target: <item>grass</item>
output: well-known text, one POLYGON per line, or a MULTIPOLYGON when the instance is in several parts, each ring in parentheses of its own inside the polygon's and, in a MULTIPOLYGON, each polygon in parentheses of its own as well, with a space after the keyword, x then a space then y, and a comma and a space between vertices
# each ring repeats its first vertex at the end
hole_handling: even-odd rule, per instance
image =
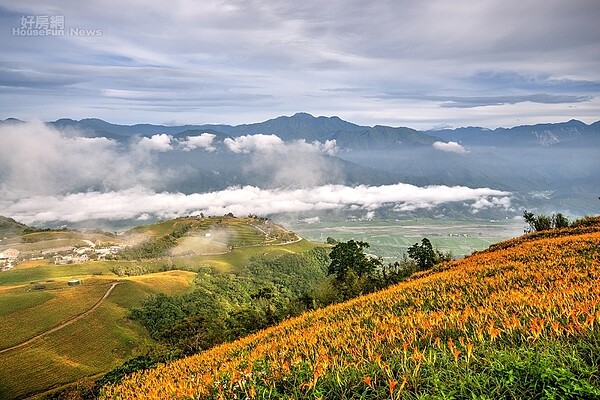
MULTIPOLYGON (((162 273, 124 279, 122 284, 117 285, 107 300, 96 310, 79 321, 44 337, 23 348, 0 354, 0 398, 7 399, 20 397, 103 372, 142 352, 152 342, 147 333, 143 328, 125 318, 128 308, 138 306, 149 294, 160 292, 170 294, 182 293, 191 288, 195 273, 181 271, 171 271, 162 273)), ((84 285, 54 294, 51 299, 24 312, 17 312, 1 317, 0 340, 15 342, 17 337, 31 337, 34 330, 39 331, 69 317, 100 299, 107 289, 107 285, 84 285)))
POLYGON ((125 233, 126 235, 131 233, 138 234, 143 234, 154 237, 162 236, 168 234, 172 232, 179 227, 184 224, 196 223, 198 228, 202 229, 201 228, 205 226, 207 227, 210 225, 207 223, 202 225, 202 220, 198 220, 195 218, 177 218, 179 219, 174 219, 160 222, 150 225, 136 227, 125 233))
POLYGON ((265 254, 275 256, 291 253, 297 253, 309 250, 315 246, 315 244, 306 240, 302 240, 298 242, 279 246, 279 245, 256 246, 239 248, 235 248, 231 251, 225 254, 219 255, 193 256, 189 257, 181 257, 170 259, 175 267, 187 269, 196 269, 205 267, 212 268, 223 273, 235 272, 247 264, 253 257, 260 256, 265 254))
MULTIPOLYGON (((121 283, 115 287, 108 298, 92 313, 80 320, 60 330, 44 336, 26 346, 0 354, 0 399, 20 398, 86 377, 102 373, 130 358, 142 353, 153 343, 146 330, 126 317, 129 308, 140 306, 142 301, 151 294, 162 293, 169 295, 182 294, 194 288, 195 270, 208 267, 225 272, 237 271, 247 264, 252 257, 267 254, 275 255, 305 251, 316 245, 306 241, 283 245, 259 245, 267 236, 254 226, 263 223, 255 219, 218 217, 201 219, 192 218, 178 219, 135 229, 114 240, 166 235, 184 224, 194 224, 191 234, 204 236, 201 232, 213 230, 217 221, 220 229, 233 231, 234 244, 246 243, 251 247, 237 247, 227 254, 210 256, 172 257, 134 261, 92 261, 80 264, 55 265, 46 260, 23 261, 10 271, 0 272, 0 349, 10 347, 49 329, 89 309, 102 297, 112 282, 118 279, 121 283), (130 277, 118 277, 111 272, 112 267, 119 266, 144 266, 151 273, 130 277), (81 279, 84 284, 69 288, 66 283, 71 278, 81 279), (45 290, 30 290, 36 285, 43 285, 45 290), (165 267, 175 269, 164 272, 165 267)), ((42 232, 33 234, 26 246, 44 248, 82 239, 77 233, 61 232, 42 232)), ((282 228, 280 233, 272 233, 271 243, 277 244, 286 232, 282 228)), ((273 232, 277 230, 275 226, 266 226, 273 232)), ((98 240, 112 236, 99 235, 98 240)))
POLYGON ((55 251, 72 247, 83 247, 89 245, 86 240, 98 243, 108 244, 109 243, 119 243, 121 239, 111 236, 98 233, 87 233, 68 231, 49 231, 45 232, 37 232, 11 238, 1 243, 0 250, 11 247, 18 250, 24 254, 40 253, 43 251, 55 251))
POLYGON ((23 253, 31 253, 45 251, 52 251, 75 247, 87 246, 86 242, 80 239, 55 239, 51 240, 45 241, 40 241, 32 243, 22 243, 11 246, 23 253))
POLYGON ((46 260, 40 260, 20 264, 11 270, 0 273, 0 286, 6 285, 27 284, 34 282, 45 282, 49 280, 66 280, 74 278, 82 278, 87 276, 102 275, 106 275, 111 276, 110 268, 115 265, 113 261, 93 261, 81 264, 77 264, 55 265, 46 260))
POLYGON ((147 336, 137 325, 124 323, 124 309, 108 302, 97 309, 95 313, 85 318, 81 322, 69 326, 20 350, 0 355, 0 398, 14 398, 45 390, 55 385, 59 385, 102 372, 109 368, 117 365, 143 349, 147 336))
POLYGON ((34 291, 18 294, 20 299, 27 298, 27 295, 31 295, 31 307, 20 309, 0 315, 0 350, 22 342, 59 324, 91 308, 105 293, 109 286, 109 282, 91 282, 77 287, 65 287, 59 290, 45 291, 46 297, 44 302, 39 302, 40 295, 34 291))
POLYGON ((3 291, 0 295, 0 320, 3 316, 27 309, 31 309, 55 297, 52 293, 45 291, 24 292, 22 287, 8 291, 3 291))
POLYGON ((180 240, 177 246, 171 250, 172 256, 193 254, 194 255, 217 254, 225 253, 229 251, 227 243, 218 242, 205 237, 195 236, 187 236, 180 240))
POLYGON ((531 235, 485 252, 443 265, 383 291, 301 315, 258 333, 187 358, 133 374, 117 385, 105 389, 104 399, 144 399, 181 398, 210 399, 226 398, 291 399, 408 399, 425 398, 466 399, 525 398, 548 399, 595 399, 600 398, 600 235, 599 217, 594 231, 565 230, 549 237, 531 235))

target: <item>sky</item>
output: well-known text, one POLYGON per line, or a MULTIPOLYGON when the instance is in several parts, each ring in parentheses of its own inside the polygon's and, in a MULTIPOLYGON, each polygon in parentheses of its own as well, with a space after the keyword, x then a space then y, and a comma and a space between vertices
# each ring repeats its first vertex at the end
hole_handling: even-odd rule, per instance
POLYGON ((0 119, 12 117, 30 121, 49 121, 61 118, 99 118, 119 124, 152 123, 162 124, 251 123, 300 112, 341 118, 362 125, 405 126, 424 130, 442 127, 479 126, 491 128, 576 119, 589 123, 600 120, 600 2, 596 0, 434 0, 328 1, 304 0, 253 1, 173 0, 138 1, 96 0, 17 1, 0 0, 0 119), (53 27, 54 35, 40 36, 38 31, 53 27))

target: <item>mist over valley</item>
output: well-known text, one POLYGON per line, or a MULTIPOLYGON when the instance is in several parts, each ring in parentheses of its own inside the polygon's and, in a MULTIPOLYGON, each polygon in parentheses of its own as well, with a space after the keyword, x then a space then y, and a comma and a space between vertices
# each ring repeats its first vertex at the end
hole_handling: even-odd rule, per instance
POLYGON ((91 221, 121 224, 125 221, 153 221, 185 215, 252 214, 298 218, 345 219, 344 213, 350 213, 360 218, 403 219, 418 217, 493 219, 514 219, 527 208, 546 213, 559 212, 575 217, 597 211, 597 189, 600 185, 600 166, 597 162, 597 149, 600 144, 600 123, 587 125, 578 121, 503 129, 464 128, 455 130, 421 131, 405 128, 359 126, 334 117, 318 117, 300 113, 250 125, 201 125, 197 126, 117 125, 98 120, 60 120, 48 123, 7 120, 0 124, 0 188, 1 192, 0 213, 25 223, 46 226, 72 225, 83 226, 91 221))

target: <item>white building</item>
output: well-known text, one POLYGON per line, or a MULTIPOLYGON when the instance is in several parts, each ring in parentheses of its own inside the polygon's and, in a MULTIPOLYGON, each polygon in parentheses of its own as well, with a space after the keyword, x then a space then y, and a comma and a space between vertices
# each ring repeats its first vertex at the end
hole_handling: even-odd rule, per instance
POLYGON ((1 252, 0 253, 0 265, 4 266, 3 270, 9 269, 13 267, 16 260, 19 256, 20 252, 18 250, 14 249, 8 249, 1 252))

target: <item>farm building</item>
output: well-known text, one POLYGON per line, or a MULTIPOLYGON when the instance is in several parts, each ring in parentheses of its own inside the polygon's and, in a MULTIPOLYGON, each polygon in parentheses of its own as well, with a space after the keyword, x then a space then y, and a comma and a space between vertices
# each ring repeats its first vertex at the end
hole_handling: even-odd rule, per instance
POLYGON ((89 256, 86 254, 82 254, 81 256, 73 255, 57 255, 53 257, 54 263, 56 265, 75 264, 79 263, 83 263, 89 261, 89 256))
POLYGON ((19 256, 19 251, 15 249, 8 249, 1 252, 0 253, 0 265, 2 265, 4 270, 12 268, 14 264, 19 256))
POLYGON ((20 253, 18 250, 14 249, 8 249, 1 252, 0 253, 0 260, 11 261, 13 261, 17 259, 20 253))
POLYGON ((81 283, 81 281, 77 279, 72 279, 67 282, 68 286, 79 286, 81 283))

